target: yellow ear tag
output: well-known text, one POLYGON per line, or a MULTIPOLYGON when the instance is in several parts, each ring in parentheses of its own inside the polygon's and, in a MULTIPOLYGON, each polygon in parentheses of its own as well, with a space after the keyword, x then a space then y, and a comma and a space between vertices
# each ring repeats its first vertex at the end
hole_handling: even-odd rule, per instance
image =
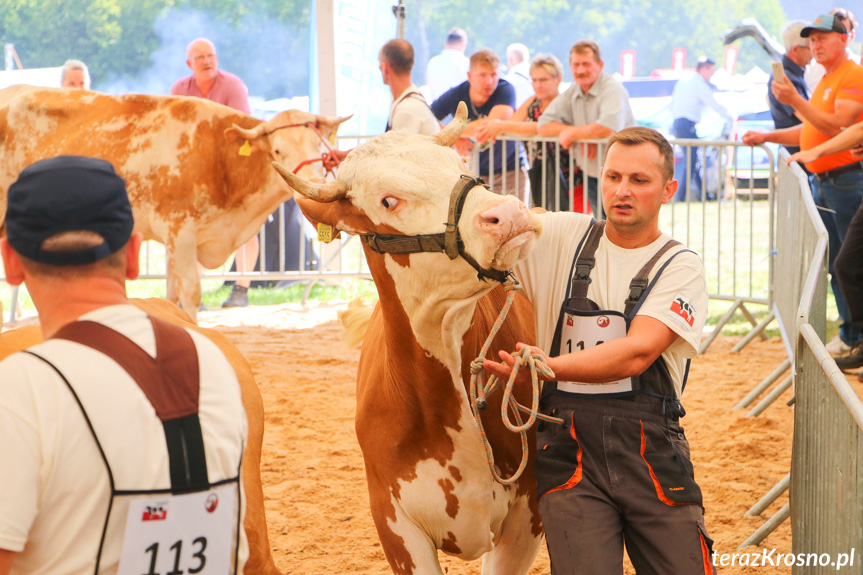
POLYGON ((251 146, 248 140, 246 140, 244 144, 239 148, 239 155, 242 156, 246 156, 246 157, 250 156, 252 151, 251 146))
POLYGON ((318 240, 323 242, 328 243, 332 242, 334 238, 333 231, 333 227, 322 223, 318 223, 317 226, 318 236, 318 240))

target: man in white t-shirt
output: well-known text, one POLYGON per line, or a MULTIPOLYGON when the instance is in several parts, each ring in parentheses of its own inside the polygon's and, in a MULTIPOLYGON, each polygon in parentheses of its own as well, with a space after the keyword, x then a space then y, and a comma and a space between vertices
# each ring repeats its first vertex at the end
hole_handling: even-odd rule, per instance
MULTIPOLYGON (((637 571, 682 575, 711 573, 712 543, 705 528, 701 494, 689 457, 689 446, 679 421, 684 414, 680 399, 686 379, 688 360, 696 354, 707 310, 708 297, 701 259, 658 229, 659 210, 676 192, 673 149, 661 134, 646 127, 624 129, 611 136, 601 175, 606 224, 581 214, 557 212, 543 213, 543 233, 531 255, 513 270, 534 307, 539 347, 532 351, 545 355, 558 380, 544 383, 541 406, 545 414, 562 419, 562 423, 542 423, 538 431, 535 467, 542 518, 553 571, 556 575, 591 575, 621 572, 624 545, 637 571)), ((503 365, 487 360, 483 367, 500 377, 508 378, 514 358, 502 352, 503 365)), ((518 379, 530 379, 522 370, 518 379)))
POLYGON ((26 168, 9 188, 5 223, 7 235, 0 243, 7 281, 14 286, 25 282, 38 312, 45 342, 0 361, 0 475, 0 575, 97 575, 110 573, 199 572, 205 565, 219 573, 241 573, 249 550, 242 524, 245 504, 241 497, 240 463, 248 431, 236 374, 215 344, 202 335, 149 316, 126 300, 125 280, 137 277, 141 234, 132 234, 133 218, 124 183, 107 161, 77 156, 63 156, 38 162, 26 168))
POLYGON ((418 134, 435 135, 440 131, 440 125, 418 88, 411 80, 411 73, 414 62, 414 51, 412 45, 404 39, 393 39, 384 44, 379 53, 379 64, 384 84, 390 87, 393 98, 388 119, 387 130, 400 130, 418 134))
POLYGON ((431 101, 435 100, 451 88, 467 81, 470 64, 469 60, 465 55, 468 42, 468 37, 466 31, 455 26, 449 32, 445 41, 444 48, 440 53, 429 60, 426 70, 426 80, 431 101))

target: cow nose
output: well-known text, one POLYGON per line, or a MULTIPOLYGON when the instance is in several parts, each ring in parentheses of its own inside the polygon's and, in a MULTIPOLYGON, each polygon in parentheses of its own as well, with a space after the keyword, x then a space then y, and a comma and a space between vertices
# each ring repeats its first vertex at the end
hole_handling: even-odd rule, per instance
POLYGON ((520 201, 515 198, 510 198, 487 210, 479 214, 476 219, 476 227, 481 232, 501 237, 508 236, 513 230, 517 230, 526 226, 529 221, 527 209, 520 201))

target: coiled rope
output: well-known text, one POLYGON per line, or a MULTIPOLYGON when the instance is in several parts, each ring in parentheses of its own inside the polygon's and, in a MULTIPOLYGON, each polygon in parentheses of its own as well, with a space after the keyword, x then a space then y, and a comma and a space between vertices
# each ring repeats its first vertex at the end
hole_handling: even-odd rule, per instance
POLYGON ((487 396, 493 393, 498 383, 498 376, 490 375, 488 382, 484 384, 483 364, 492 342, 503 324, 514 300, 515 292, 522 288, 512 275, 503 283, 506 296, 506 301, 479 355, 471 364, 470 398, 471 408, 483 442, 490 471, 495 481, 505 485, 512 484, 519 479, 527 465, 529 450, 527 431, 538 419, 561 424, 561 419, 544 415, 539 412, 540 381, 539 373, 547 379, 554 379, 554 374, 545 361, 543 355, 530 353, 530 347, 526 347, 512 354, 516 361, 504 390, 501 407, 501 415, 504 425, 511 431, 520 435, 522 450, 522 457, 519 467, 510 478, 502 478, 495 469, 493 452, 479 413, 487 408, 487 396), (532 404, 529 408, 519 403, 513 395, 513 388, 519 370, 526 365, 530 369, 532 385, 532 404), (520 411, 530 414, 527 421, 523 421, 520 411), (515 422, 510 419, 510 411, 515 422))

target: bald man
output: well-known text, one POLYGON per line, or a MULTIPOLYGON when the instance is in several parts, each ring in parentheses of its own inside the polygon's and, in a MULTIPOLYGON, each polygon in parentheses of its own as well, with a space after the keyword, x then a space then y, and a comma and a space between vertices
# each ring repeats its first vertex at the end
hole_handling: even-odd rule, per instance
POLYGON ((246 114, 250 114, 250 108, 248 100, 248 88, 240 78, 235 75, 218 69, 218 58, 214 44, 206 38, 198 38, 190 43, 187 48, 187 58, 186 63, 193 75, 182 78, 173 84, 170 90, 170 95, 193 96, 204 98, 228 106, 246 114))
MULTIPOLYGON (((248 88, 240 78, 230 73, 218 69, 218 58, 214 44, 206 38, 199 38, 188 44, 186 64, 193 74, 176 81, 169 91, 171 95, 201 97, 228 106, 246 114, 250 114, 250 107, 248 99, 248 88)), ((259 240, 256 234, 235 254, 236 269, 244 272, 253 271, 259 254, 259 240)), ((250 279, 243 278, 237 280, 229 297, 221 307, 244 307, 249 304, 247 291, 250 285, 250 279)))

